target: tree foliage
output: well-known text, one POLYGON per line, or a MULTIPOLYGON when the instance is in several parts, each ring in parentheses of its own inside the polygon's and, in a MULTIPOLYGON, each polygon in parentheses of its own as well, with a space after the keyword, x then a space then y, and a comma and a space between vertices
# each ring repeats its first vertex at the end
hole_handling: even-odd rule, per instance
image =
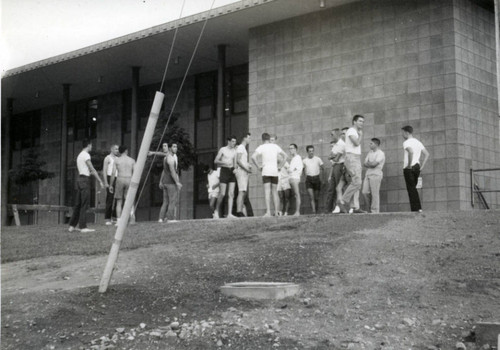
POLYGON ((15 184, 20 185, 26 185, 36 181, 55 177, 55 173, 44 170, 43 168, 46 164, 46 162, 38 159, 40 155, 33 150, 29 150, 25 157, 23 162, 14 169, 9 170, 9 177, 13 180, 15 184))
MULTIPOLYGON (((179 114, 173 114, 171 118, 165 133, 162 138, 163 132, 167 123, 169 112, 162 112, 159 117, 152 140, 150 150, 153 151, 161 151, 161 145, 166 142, 170 145, 175 142, 178 146, 179 169, 184 171, 189 169, 196 161, 196 153, 193 145, 190 140, 189 135, 185 130, 178 125, 179 114)), ((152 171, 157 172, 161 172, 163 168, 163 157, 156 156, 154 162, 152 171)), ((149 167, 154 158, 148 156, 148 161, 147 166, 149 167)))

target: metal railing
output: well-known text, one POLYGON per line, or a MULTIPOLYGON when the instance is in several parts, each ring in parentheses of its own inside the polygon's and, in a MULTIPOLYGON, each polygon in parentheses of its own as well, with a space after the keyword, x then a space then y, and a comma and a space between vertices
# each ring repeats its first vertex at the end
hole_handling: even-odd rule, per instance
POLYGON ((470 171, 470 178, 471 200, 471 205, 474 209, 475 203, 475 194, 477 194, 479 201, 485 209, 491 209, 488 203, 482 193, 500 193, 500 190, 495 190, 481 189, 475 179, 474 174, 479 172, 483 172, 500 171, 500 168, 475 169, 471 168, 470 171))

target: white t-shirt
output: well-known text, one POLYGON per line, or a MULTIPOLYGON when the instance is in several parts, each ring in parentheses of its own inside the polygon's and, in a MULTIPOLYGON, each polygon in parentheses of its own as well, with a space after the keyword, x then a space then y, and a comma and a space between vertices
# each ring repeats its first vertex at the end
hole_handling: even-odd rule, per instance
MULTIPOLYGON (((238 154, 241 154, 240 160, 243 165, 244 163, 245 167, 248 163, 248 153, 245 146, 241 144, 237 146, 236 151, 236 157, 238 157, 238 154)), ((239 167, 238 165, 237 167, 239 167)))
POLYGON ((78 156, 77 159, 77 166, 79 174, 80 175, 90 176, 90 170, 86 163, 86 161, 91 159, 90 155, 87 151, 83 150, 82 150, 78 156))
POLYGON ((308 157, 303 159, 303 161, 305 169, 306 176, 316 176, 320 175, 320 168, 323 164, 323 162, 320 157, 314 156, 311 158, 308 157))
POLYGON ((365 161, 367 160, 371 162, 378 162, 378 165, 374 168, 367 168, 366 172, 366 176, 373 174, 379 175, 383 175, 383 171, 382 170, 385 163, 385 155, 383 151, 379 149, 375 151, 370 150, 367 155, 365 161))
POLYGON ((300 180, 303 169, 303 162, 301 157, 298 154, 294 156, 290 162, 290 166, 289 170, 290 178, 298 180, 300 180))
POLYGON ((216 169, 218 170, 214 170, 209 174, 207 174, 208 184, 208 194, 211 195, 211 194, 214 195, 219 193, 219 187, 218 187, 214 189, 212 187, 215 185, 219 184, 220 170, 220 168, 216 169))
POLYGON ((278 170, 278 154, 284 151, 277 145, 271 143, 267 143, 259 146, 255 151, 257 154, 261 155, 262 159, 262 176, 273 176, 277 177, 279 173, 278 170))
POLYGON ((342 139, 339 139, 337 143, 333 145, 332 149, 332 153, 335 155, 336 154, 342 154, 337 162, 333 162, 333 164, 340 164, 345 162, 346 144, 342 139))
MULTIPOLYGON (((111 176, 112 174, 113 167, 115 159, 115 157, 110 155, 108 155, 107 157, 106 155, 105 161, 108 160, 108 167, 106 171, 107 176, 111 176)), ((117 172, 115 172, 115 176, 117 176, 117 172)))
POLYGON ((404 154, 404 167, 405 169, 408 165, 408 153, 405 148, 411 148, 413 151, 412 162, 411 166, 413 166, 418 163, 420 163, 420 159, 422 150, 425 148, 423 144, 418 140, 415 138, 412 138, 405 140, 403 144, 404 154))
POLYGON ((355 127, 351 127, 347 130, 346 134, 345 149, 346 153, 349 153, 361 155, 361 145, 355 146, 351 140, 350 138, 351 134, 357 138, 359 137, 359 135, 355 127))

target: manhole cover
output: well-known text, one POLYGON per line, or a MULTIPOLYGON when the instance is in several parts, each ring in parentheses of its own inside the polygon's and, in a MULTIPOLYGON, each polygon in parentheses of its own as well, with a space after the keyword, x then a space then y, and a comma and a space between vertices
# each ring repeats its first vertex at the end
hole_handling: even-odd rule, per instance
POLYGON ((221 292, 228 296, 234 296, 239 298, 254 299, 281 299, 292 296, 298 293, 299 287, 297 284, 280 282, 239 282, 235 283, 229 283, 221 287, 221 292))

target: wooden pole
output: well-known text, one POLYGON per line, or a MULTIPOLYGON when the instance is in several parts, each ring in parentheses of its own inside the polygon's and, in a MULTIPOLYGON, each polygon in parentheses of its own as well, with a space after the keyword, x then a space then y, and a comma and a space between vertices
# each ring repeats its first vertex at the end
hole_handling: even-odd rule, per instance
MULTIPOLYGON (((68 129, 67 125, 70 94, 70 84, 63 84, 63 98, 61 120, 61 141, 59 181, 59 205, 63 206, 66 205, 66 193, 67 171, 67 139, 68 129)), ((65 213, 61 212, 59 215, 59 224, 65 224, 65 213)))
POLYGON ((155 96, 141 145, 128 192, 125 201, 121 216, 118 221, 118 225, 105 269, 99 287, 99 292, 103 294, 107 290, 118 254, 124 233, 127 227, 130 215, 135 199, 148 153, 158 118, 164 98, 164 94, 157 91, 155 96))
POLYGON ((131 133, 130 156, 134 158, 137 156, 137 152, 138 126, 139 121, 138 118, 138 104, 139 82, 139 77, 140 67, 135 67, 135 65, 132 69, 132 85, 131 108, 131 133))
POLYGON ((498 108, 497 115, 500 116, 500 0, 494 0, 494 4, 495 30, 496 53, 496 62, 497 82, 497 104, 498 108))
POLYGON ((218 67, 217 90, 217 105, 216 109, 217 113, 217 148, 222 148, 225 144, 224 136, 225 132, 225 115, 224 111, 225 91, 224 87, 225 85, 225 69, 226 47, 225 45, 218 45, 218 67))

